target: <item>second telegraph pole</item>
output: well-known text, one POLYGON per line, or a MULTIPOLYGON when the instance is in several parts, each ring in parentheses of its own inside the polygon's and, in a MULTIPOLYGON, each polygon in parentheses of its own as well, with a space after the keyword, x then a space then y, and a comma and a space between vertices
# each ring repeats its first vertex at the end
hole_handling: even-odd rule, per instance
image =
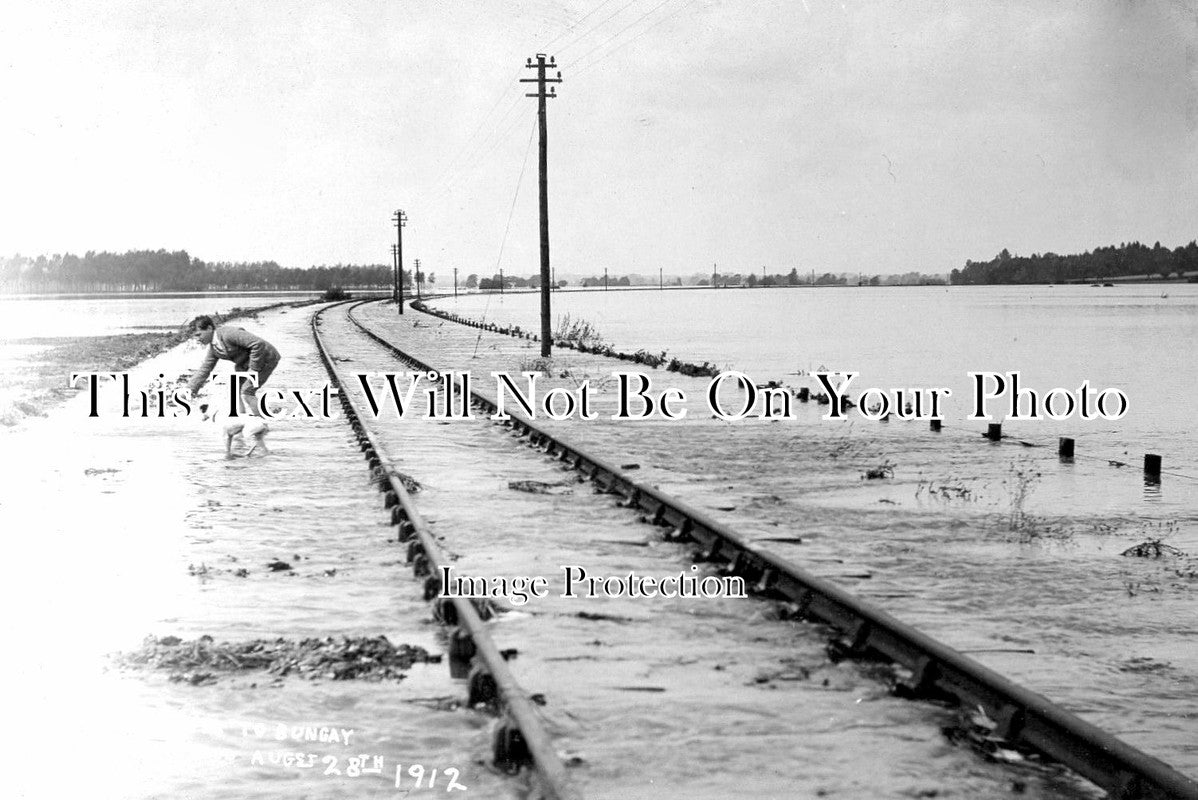
POLYGON ((406 226, 407 216, 402 210, 398 210, 394 213, 393 218, 397 231, 396 258, 396 270, 394 294, 400 315, 404 314, 403 305, 403 284, 402 239, 402 229, 406 226))
POLYGON ((525 67, 537 70, 537 78, 519 80, 537 84, 537 92, 525 96, 538 98, 539 146, 540 229, 541 303, 541 357, 548 357, 551 353, 550 290, 551 274, 549 248, 547 175, 547 139, 546 100, 556 96, 555 86, 546 91, 547 83, 561 83, 561 72, 554 78, 546 78, 546 68, 556 68, 552 56, 547 63, 545 54, 537 54, 535 64, 528 58, 525 67))

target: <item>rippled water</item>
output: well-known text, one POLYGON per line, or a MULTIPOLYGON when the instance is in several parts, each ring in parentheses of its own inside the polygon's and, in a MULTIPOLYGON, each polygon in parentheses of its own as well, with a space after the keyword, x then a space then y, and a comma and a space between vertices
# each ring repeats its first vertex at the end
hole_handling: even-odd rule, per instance
MULTIPOLYGON (((667 423, 557 424, 562 433, 613 459, 638 463, 638 476, 744 531, 782 555, 838 582, 1192 775, 1198 773, 1198 669, 1194 561, 1121 559, 1120 550, 1151 537, 1198 554, 1198 504, 1194 484, 1172 474, 1150 487, 1139 476, 1139 452, 1158 446, 1168 470, 1185 471, 1194 433, 1170 415, 1192 396, 1195 293, 1171 286, 1169 298, 1135 296, 1140 287, 1065 287, 1089 318, 1146 334, 1118 369, 1067 332, 1057 300, 1015 325, 1021 291, 980 289, 933 324, 939 289, 882 290, 876 299, 904 298, 905 310, 852 311, 856 289, 783 292, 703 292, 558 295, 558 309, 592 321, 621 349, 666 349, 684 359, 733 365, 764 381, 815 366, 860 370, 877 385, 945 385, 966 368, 1033 369, 1028 361, 973 365, 974 352, 947 359, 963 321, 980 320, 1011 338, 1024 327, 1059 341, 1065 355, 1028 345, 1048 364, 1097 366, 1070 374, 1125 387, 1138 409, 1145 398, 1122 382, 1158 372, 1161 410, 1077 435, 1079 452, 1102 455, 1064 466, 1055 458, 1055 432, 1035 423, 1009 427, 1013 439, 991 445, 958 409, 938 436, 919 423, 828 423, 817 406, 799 406, 790 422, 730 424, 697 416, 681 427, 667 423), (908 316, 928 345, 913 355, 875 324, 884 315, 908 316), (893 478, 866 481, 865 469, 892 462, 893 478), (801 314, 768 297, 806 299, 801 314), (817 320, 853 319, 839 332, 817 320)), ((0 519, 17 531, 5 601, 30 613, 6 618, 7 639, 24 645, 24 656, 9 663, 13 685, 27 687, 17 718, 33 721, 18 756, 34 758, 40 745, 79 750, 96 796, 395 796, 385 781, 357 785, 270 769, 252 770, 241 721, 342 722, 359 728, 373 751, 435 763, 468 762, 486 750, 486 723, 409 702, 448 693, 441 670, 419 670, 399 688, 293 686, 266 692, 235 686, 209 691, 112 675, 83 681, 104 652, 127 648, 146 633, 240 637, 384 631, 398 640, 433 643, 416 585, 396 568, 373 493, 340 425, 279 426, 270 473, 210 457, 220 443, 205 431, 57 426, 62 418, 31 422, 4 443, 21 458, 7 463, 0 519), (302 577, 198 580, 185 570, 195 560, 226 569, 229 554, 253 564, 287 553, 310 557, 302 577)), ((888 796, 956 785, 959 797, 1006 793, 1002 779, 941 742, 936 709, 882 699, 878 685, 828 669, 810 632, 783 642, 770 621, 727 615, 670 607, 671 636, 655 632, 653 608, 628 608, 641 625, 603 629, 551 608, 509 615, 500 626, 532 646, 520 669, 537 684, 569 683, 593 639, 615 645, 607 676, 622 683, 653 682, 669 694, 607 705, 603 695, 554 696, 547 714, 571 747, 624 727, 629 736, 587 751, 586 779, 593 796, 628 796, 647 767, 628 758, 658 759, 663 780, 716 798, 750 787, 767 795, 791 784, 768 755, 790 735, 771 713, 750 721, 765 685, 754 682, 756 669, 793 670, 791 662, 770 663, 779 646, 794 647, 833 688, 804 701, 805 688, 787 683, 782 715, 816 707, 840 714, 810 721, 803 784, 857 796, 888 796), (931 757, 855 773, 840 751, 850 739, 884 760, 908 746, 931 757), (673 759, 683 748, 710 756, 710 785, 673 759), (711 648, 694 661, 676 654, 690 636, 711 648), (634 647, 661 648, 658 660, 620 660, 634 647), (745 649, 720 653, 720 641, 759 636, 745 649), (556 648, 543 644, 547 631, 563 633, 556 648)), ((425 497, 464 557, 509 573, 527 568, 529 551, 550 568, 563 532, 510 519, 515 537, 498 536, 501 518, 434 438, 413 453, 430 473, 456 476, 425 497)), ((536 353, 518 340, 490 338, 472 355, 475 331, 460 337, 420 328, 430 362, 465 370, 515 369, 536 353)), ((324 381, 297 313, 270 322, 270 337, 289 355, 274 382, 301 388, 324 381)), ((536 309, 534 297, 469 298, 474 314, 535 328, 518 305, 536 309)), ((635 568, 647 560, 612 543, 596 543, 603 521, 578 552, 635 568)), ((481 425, 459 459, 490 464, 497 450, 481 425)), ((474 796, 500 796, 512 789, 474 764, 474 796)), ((602 375, 613 363, 581 356, 571 368, 602 375)), ((167 373, 199 360, 193 347, 173 354, 167 373)), ((22 782, 31 797, 46 794, 46 778, 30 773, 22 782)), ((665 546, 646 559, 672 569, 680 554, 665 546)), ((99 325, 155 324, 119 314, 99 325)), ((702 382, 661 374, 698 394, 702 382)), ((1041 363, 1045 380, 1070 385, 1041 363)))
MULTIPOLYGON (((968 371, 1021 372, 1021 385, 1044 393, 1059 386, 1073 392, 1087 379, 1096 392, 1108 387, 1120 388, 1130 400, 1127 416, 1117 421, 1014 421, 1003 424, 1009 434, 1048 441, 1065 434, 1078 438, 1077 454, 1126 455, 1138 466, 1145 452, 1163 453, 1165 468, 1198 477, 1198 428, 1193 424, 1194 398, 1198 396, 1198 283, 1094 288, 1088 286, 827 288, 814 289, 561 292, 553 296, 554 324, 564 314, 591 322, 617 350, 661 352, 692 362, 710 362, 744 371, 761 383, 774 378, 802 386, 798 371, 822 368, 860 373, 852 388, 947 387, 954 392, 945 405, 946 425, 985 430, 985 423, 966 422, 973 393, 968 371)), ((539 331, 538 294, 490 294, 438 299, 435 305, 474 317, 539 331)), ((989 404, 996 419, 1006 414, 1003 403, 989 404)))
POLYGON ((198 315, 225 312, 235 307, 252 307, 315 297, 313 292, 248 292, 158 296, 153 295, 67 296, 52 295, 12 296, 0 297, 0 343, 16 339, 49 337, 94 336, 113 333, 129 333, 164 327, 176 328, 198 315))
MULTIPOLYGON (((996 445, 981 437, 985 422, 966 422, 960 409, 947 412, 944 430, 933 434, 923 422, 823 421, 824 407, 799 405, 792 421, 727 423, 558 424, 571 439, 611 452, 641 454, 642 478, 762 536, 766 546, 846 585, 911 622, 1190 773, 1198 773, 1198 653, 1192 646, 1198 618, 1198 471, 1195 430, 1188 418, 1194 395, 1198 287, 1169 287, 1168 299, 1151 287, 843 290, 564 293, 555 297, 557 311, 592 321, 619 350, 666 350, 684 359, 735 366, 756 377, 803 385, 795 371, 813 366, 861 370, 868 386, 959 386, 966 369, 1022 370, 1032 386, 1091 384, 1124 388, 1133 405, 1123 421, 1069 424, 1030 422, 1004 425, 1008 438, 996 445), (1151 561, 1119 556, 1131 544, 1161 539, 1187 555, 1151 561), (1139 466, 1144 452, 1163 453, 1167 470, 1160 483, 1145 482, 1139 466), (1079 457, 1071 465, 1056 458, 1056 436, 1075 435, 1079 457), (780 534, 802 534, 802 547, 768 541, 780 534), (890 477, 870 481, 867 471, 889 464, 890 477)), ((436 301, 469 316, 535 329, 536 297, 507 295, 436 301)), ((662 385, 685 385, 685 379, 657 371, 662 385)))

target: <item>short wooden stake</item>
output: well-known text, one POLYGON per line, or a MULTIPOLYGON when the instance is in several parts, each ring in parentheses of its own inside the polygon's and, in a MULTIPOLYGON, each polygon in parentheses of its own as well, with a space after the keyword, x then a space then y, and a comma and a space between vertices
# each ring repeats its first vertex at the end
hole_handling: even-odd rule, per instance
POLYGON ((1159 478, 1161 473, 1162 457, 1156 454, 1146 454, 1144 457, 1144 473, 1148 476, 1159 478))
POLYGON ((986 437, 987 438, 992 441, 998 441, 1002 439, 1001 423, 990 423, 987 430, 986 437))
POLYGON ((1059 440, 1058 454, 1061 459, 1072 459, 1074 456, 1074 447, 1075 443, 1073 438, 1065 437, 1060 437, 1059 440))

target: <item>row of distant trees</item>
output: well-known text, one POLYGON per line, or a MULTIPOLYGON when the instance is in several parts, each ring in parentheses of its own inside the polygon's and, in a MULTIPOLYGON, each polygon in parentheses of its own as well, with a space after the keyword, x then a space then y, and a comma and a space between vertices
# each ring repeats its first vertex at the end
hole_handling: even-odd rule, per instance
MULTIPOLYGON (((393 268, 389 265, 325 265, 308 268, 285 268, 272 261, 254 262, 206 262, 192 257, 185 251, 132 251, 121 254, 89 251, 81 257, 72 254, 30 257, 20 256, 0 257, 0 291, 15 293, 61 292, 122 292, 232 290, 274 290, 323 291, 335 286, 346 288, 385 288, 393 285, 393 268)), ((431 284, 436 276, 421 272, 417 277, 423 285, 431 284)), ((413 275, 409 269, 404 276, 406 286, 413 286, 413 275)))
MULTIPOLYGON (((82 256, 66 255, 0 257, 0 293, 246 290, 324 291, 332 287, 386 289, 394 283, 392 265, 324 265, 307 268, 285 268, 272 261, 252 262, 205 262, 182 251, 130 251, 122 254, 90 251, 82 256)), ((964 269, 954 269, 948 279, 953 284, 1053 283, 1135 277, 1144 279, 1180 277, 1198 274, 1198 242, 1170 250, 1157 243, 1151 248, 1137 242, 1102 248, 1079 255, 1035 254, 1026 257, 1014 256, 1005 249, 989 262, 967 261, 964 269)), ((846 273, 800 274, 794 267, 787 273, 768 274, 712 273, 670 278, 670 285, 764 286, 839 285, 860 283, 875 285, 942 283, 944 278, 916 273, 865 277, 846 273)), ((539 274, 526 277, 468 274, 464 284, 467 289, 540 288, 539 274)), ((579 280, 583 287, 657 285, 657 279, 636 274, 606 277, 592 275, 579 280)), ((427 288, 436 282, 434 273, 404 272, 404 285, 412 288, 414 281, 427 288)))
POLYGON ((1163 279, 1186 276, 1198 271, 1198 241, 1171 250, 1158 243, 1151 247, 1135 242, 1100 248, 1082 254, 1060 255, 1051 252, 1023 257, 1011 255, 1006 248, 988 262, 967 261, 964 269, 954 269, 950 275, 950 282, 956 285, 969 284, 1012 284, 1080 282, 1120 278, 1163 279))

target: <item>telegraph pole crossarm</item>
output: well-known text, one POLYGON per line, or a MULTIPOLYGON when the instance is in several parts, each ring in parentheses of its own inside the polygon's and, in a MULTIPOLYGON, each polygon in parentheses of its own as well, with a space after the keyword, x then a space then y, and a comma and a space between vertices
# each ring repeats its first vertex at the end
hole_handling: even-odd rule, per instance
POLYGON ((549 357, 551 353, 552 335, 551 328, 550 291, 551 273, 549 247, 547 171, 547 140, 546 99, 556 97, 555 87, 546 88, 548 84, 561 83, 560 70, 555 78, 546 77, 546 68, 557 68, 554 59, 550 56, 547 63, 545 54, 537 54, 535 65, 530 57, 526 62, 526 67, 537 70, 537 78, 520 79, 520 82, 537 83, 537 92, 525 96, 538 98, 539 142, 539 178, 541 270, 541 357, 549 357))

